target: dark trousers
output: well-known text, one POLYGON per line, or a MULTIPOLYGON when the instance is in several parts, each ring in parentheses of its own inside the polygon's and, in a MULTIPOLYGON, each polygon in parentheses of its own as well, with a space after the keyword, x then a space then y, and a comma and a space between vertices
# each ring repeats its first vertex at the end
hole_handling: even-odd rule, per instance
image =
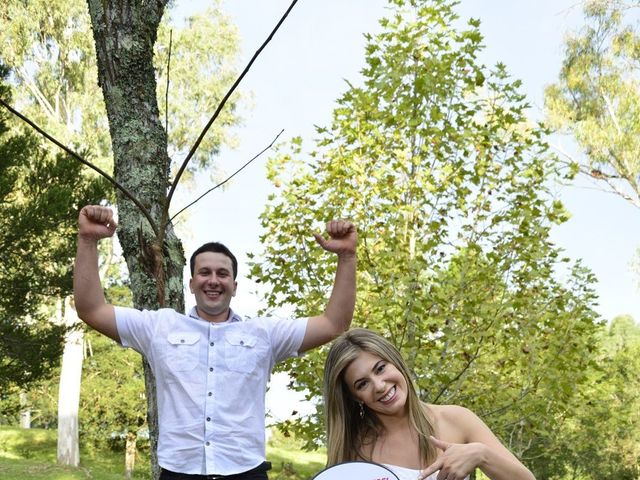
POLYGON ((210 475, 188 474, 174 472, 164 469, 161 470, 160 480, 268 480, 267 471, 271 469, 271 462, 263 462, 263 463, 251 470, 241 473, 229 475, 218 475, 214 474, 210 475))

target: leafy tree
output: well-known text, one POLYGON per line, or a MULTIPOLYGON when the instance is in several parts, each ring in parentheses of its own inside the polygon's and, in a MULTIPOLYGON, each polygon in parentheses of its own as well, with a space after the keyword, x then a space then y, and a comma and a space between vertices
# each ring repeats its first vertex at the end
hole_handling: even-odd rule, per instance
MULTIPOLYGON (((548 122, 554 127, 572 136, 584 156, 569 159, 574 168, 606 185, 608 190, 618 194, 635 206, 640 207, 639 115, 640 85, 639 79, 640 65, 640 35, 636 16, 640 3, 634 0, 591 0, 584 3, 585 26, 568 37, 565 46, 565 58, 557 83, 547 88, 545 98, 548 122)), ((558 451, 555 456, 566 460, 555 472, 564 467, 568 474, 588 478, 637 478, 640 462, 638 448, 638 375, 637 327, 631 318, 617 317, 601 336, 602 352, 599 356, 596 369, 591 372, 589 384, 580 392, 571 408, 575 412, 563 421, 563 439, 557 442, 558 451)))
MULTIPOLYGON (((0 41, 4 45, 0 57, 12 70, 18 100, 24 113, 58 139, 73 147, 80 145, 91 150, 91 162, 106 170, 112 169, 112 153, 105 107, 97 81, 96 52, 92 39, 90 16, 85 3, 65 0, 36 0, 28 2, 9 0, 0 4, 0 41)), ((224 94, 224 90, 235 78, 234 60, 238 52, 238 31, 220 8, 220 2, 216 0, 202 13, 187 19, 183 28, 174 25, 169 12, 163 17, 154 49, 157 81, 157 97, 163 99, 159 106, 161 119, 170 118, 168 140, 172 156, 183 155, 199 126, 207 122, 206 114, 214 109, 224 94), (167 76, 171 79, 167 113, 166 96, 167 76)), ((238 118, 232 102, 203 142, 201 149, 204 153, 190 169, 210 167, 222 144, 234 145, 235 139, 228 131, 228 127, 237 124, 238 118)))
POLYGON ((566 41, 564 62, 557 83, 547 88, 545 98, 548 122, 553 127, 572 135, 585 156, 579 160, 571 159, 573 166, 593 178, 600 180, 610 189, 640 208, 640 47, 640 36, 637 22, 633 21, 640 5, 637 0, 589 0, 583 4, 586 24, 579 32, 571 34, 566 41))
MULTIPOLYGON (((106 168, 109 163, 109 139, 103 105, 99 100, 98 87, 95 83, 95 56, 89 34, 89 24, 86 9, 82 3, 61 1, 47 2, 37 0, 33 2, 7 1, 0 6, 0 38, 5 47, 0 55, 12 68, 12 76, 21 110, 60 140, 86 153, 96 165, 106 168)), ((82 362, 82 337, 85 330, 75 327, 79 323, 68 298, 54 300, 66 306, 54 321, 70 329, 65 337, 60 382, 58 437, 58 461, 63 464, 77 466, 79 462, 77 420, 82 362)), ((112 192, 105 188, 100 198, 112 198, 112 192)), ((88 172, 75 167, 76 173, 87 176, 88 172)), ((73 244, 69 244, 69 256, 73 255, 73 244)), ((43 148, 51 151, 54 146, 46 144, 43 148)), ((67 212, 70 220, 74 213, 67 212)))
MULTIPOLYGON (((3 110, 0 115, 0 249, 4 253, 0 270, 0 389, 5 391, 9 385, 24 386, 47 375, 58 362, 61 351, 64 329, 49 322, 54 300, 71 292, 72 253, 75 242, 75 222, 66 214, 87 202, 95 202, 102 198, 104 182, 93 177, 81 177, 79 163, 63 155, 53 156, 42 149, 40 143, 32 134, 21 132, 7 115, 3 110)), ((8 100, 10 91, 5 83, 0 83, 0 97, 8 100)), ((6 68, 0 65, 2 80, 8 75, 6 68)))
MULTIPOLYGON (((451 1, 404 1, 396 0, 388 17, 380 21, 384 32, 367 38, 363 86, 351 85, 337 101, 331 126, 318 128, 315 147, 305 156, 301 138, 294 139, 268 164, 269 178, 277 189, 261 216, 263 252, 252 263, 251 276, 267 286, 266 300, 270 309, 297 304, 296 314, 317 311, 324 303, 332 276, 332 265, 306 241, 307 232, 329 218, 346 217, 355 220, 360 233, 358 300, 355 323, 380 331, 401 348, 413 369, 422 399, 430 402, 463 404, 480 413, 510 448, 527 461, 539 442, 552 441, 557 432, 556 417, 566 412, 568 402, 587 379, 585 370, 591 363, 596 324, 592 273, 564 257, 548 238, 550 229, 568 218, 561 203, 552 197, 548 185, 563 174, 561 166, 548 150, 545 127, 530 124, 525 115, 528 105, 518 82, 510 79, 502 64, 490 70, 475 61, 482 39, 475 19, 459 31, 452 26, 457 18, 451 1)), ((294 389, 305 390, 317 406, 316 416, 292 420, 282 427, 307 437, 309 447, 322 441, 320 382, 324 352, 314 352, 291 362, 294 389)))
POLYGON ((557 419, 561 427, 555 442, 539 452, 541 458, 536 462, 538 475, 544 478, 572 478, 597 479, 604 478, 637 479, 640 472, 640 378, 638 374, 640 367, 640 328, 629 315, 615 318, 608 326, 603 326, 598 336, 599 350, 595 366, 589 370, 589 381, 582 386, 570 403, 567 414, 557 419))
MULTIPOLYGON (((235 66, 235 60, 239 52, 239 38, 237 29, 222 9, 220 0, 213 0, 205 11, 186 19, 184 27, 177 29, 170 20, 171 10, 163 18, 158 31, 158 38, 154 50, 154 62, 157 79, 157 98, 162 99, 159 105, 161 118, 168 118, 168 136, 169 156, 175 161, 184 157, 200 128, 204 126, 238 75, 235 66), (167 106, 166 90, 169 75, 170 87, 167 106)), ((197 172, 201 175, 207 170, 212 180, 217 172, 215 160, 222 146, 236 146, 237 138, 229 129, 240 122, 236 107, 243 95, 236 92, 226 108, 222 110, 200 145, 200 154, 186 167, 190 174, 197 172)), ((173 175, 179 166, 172 162, 173 175)))
MULTIPOLYGON (((81 2, 35 0, 28 2, 9 0, 0 4, 0 40, 4 46, 0 56, 11 69, 17 99, 22 111, 56 138, 75 148, 82 146, 83 151, 90 150, 93 162, 104 169, 109 165, 110 147, 104 105, 100 100, 99 89, 95 81, 95 54, 90 34, 90 26, 85 4, 81 2)), ((50 145, 45 146, 49 149, 55 148, 50 145)))

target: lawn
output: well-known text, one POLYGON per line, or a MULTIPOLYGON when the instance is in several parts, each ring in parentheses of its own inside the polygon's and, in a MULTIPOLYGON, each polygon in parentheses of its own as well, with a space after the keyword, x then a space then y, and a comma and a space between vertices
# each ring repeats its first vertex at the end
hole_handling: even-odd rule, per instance
MULTIPOLYGON (((60 480, 78 480, 82 479, 103 480, 119 480, 124 478, 124 457, 122 453, 105 450, 95 451, 81 450, 81 467, 75 468, 56 465, 56 431, 40 429, 21 429, 13 427, 0 426, 0 479, 5 480, 29 480, 33 479, 60 480)), ((301 451, 293 442, 288 446, 280 439, 267 447, 267 456, 273 467, 269 474, 270 480, 307 480, 324 467, 325 453, 301 451)), ((134 480, 149 480, 148 458, 138 458, 134 475, 134 480)))

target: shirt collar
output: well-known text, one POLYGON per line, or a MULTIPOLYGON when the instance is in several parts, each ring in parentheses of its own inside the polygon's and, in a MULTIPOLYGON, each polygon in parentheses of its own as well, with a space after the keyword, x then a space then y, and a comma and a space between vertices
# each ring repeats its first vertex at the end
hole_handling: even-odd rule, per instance
MULTIPOLYGON (((242 317, 236 313, 231 309, 230 310, 228 319, 224 322, 214 322, 217 323, 229 323, 238 322, 242 321, 242 317)), ((189 313, 189 317, 200 320, 207 321, 198 315, 196 306, 191 308, 189 313)))

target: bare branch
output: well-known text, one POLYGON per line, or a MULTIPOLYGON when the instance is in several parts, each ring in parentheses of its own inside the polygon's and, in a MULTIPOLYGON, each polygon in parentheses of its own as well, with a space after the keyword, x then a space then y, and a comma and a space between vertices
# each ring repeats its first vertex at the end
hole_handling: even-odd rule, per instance
POLYGON ((440 399, 447 391, 452 385, 461 379, 464 375, 471 367, 473 363, 479 356, 482 340, 477 347, 475 352, 466 359, 466 363, 461 369, 447 384, 443 385, 437 395, 430 401, 437 404, 440 399))
POLYGON ((297 2, 299 0, 294 0, 270 34, 253 56, 243 71, 226 94, 220 103, 209 121, 206 125, 183 162, 173 182, 165 203, 167 212, 170 205, 171 200, 179 181, 191 158, 192 158, 207 132, 220 113, 222 109, 232 94, 240 83, 262 51, 271 40, 297 2))
POLYGON ((169 96, 170 74, 170 67, 172 47, 172 30, 170 30, 169 35, 168 59, 167 62, 167 76, 165 98, 165 132, 168 139, 168 122, 169 100, 169 96))
POLYGON ((265 152, 272 147, 284 130, 283 128, 276 136, 269 145, 248 161, 231 175, 221 182, 207 191, 195 200, 183 208, 170 218, 171 223, 177 216, 190 207, 196 203, 209 193, 228 182, 232 178, 260 156, 265 152))
MULTIPOLYGON (((579 173, 604 183, 611 189, 597 188, 595 190, 605 193, 609 193, 619 196, 628 201, 635 207, 640 208, 640 200, 623 191, 615 182, 616 180, 620 181, 625 180, 629 182, 629 180, 621 176, 608 174, 598 169, 582 163, 576 160, 559 145, 550 145, 554 148, 568 160, 560 162, 570 165, 574 164, 577 165, 579 173)), ((612 152, 609 153, 613 156, 612 152)))
POLYGON ((146 217, 155 233, 157 234, 157 227, 149 213, 137 199, 123 186, 112 177, 101 169, 85 159, 77 153, 50 135, 28 118, 13 108, 0 98, 0 104, 16 116, 29 125, 40 134, 60 148, 84 165, 92 169, 105 178, 118 189, 139 208, 142 214, 146 217))
POLYGON ((16 74, 21 78, 24 83, 31 92, 34 97, 45 113, 51 118, 57 121, 60 121, 56 112, 53 107, 35 83, 29 76, 24 67, 17 67, 15 70, 16 74))

